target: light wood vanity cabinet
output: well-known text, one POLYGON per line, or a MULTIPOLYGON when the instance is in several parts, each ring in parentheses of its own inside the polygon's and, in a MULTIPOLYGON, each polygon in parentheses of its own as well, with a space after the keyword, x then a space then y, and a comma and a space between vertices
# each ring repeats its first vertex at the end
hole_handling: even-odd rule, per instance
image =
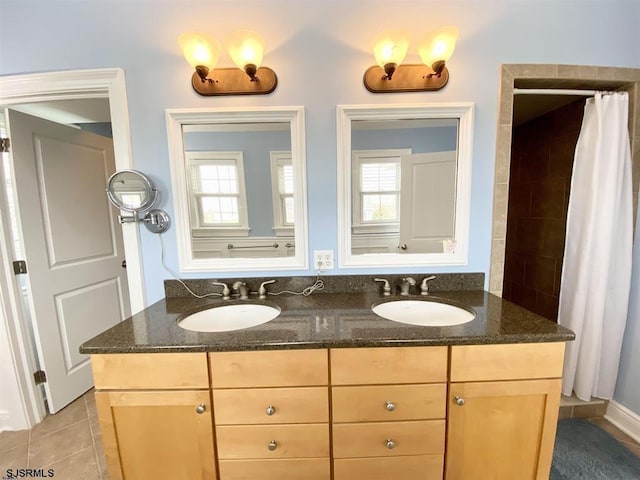
POLYGON ((331 367, 334 480, 361 478, 373 480, 393 479, 397 480, 442 479, 444 459, 447 367, 447 347, 387 347, 381 348, 335 349, 330 351, 331 367))
POLYGON ((560 395, 564 348, 564 342, 541 344, 451 346, 446 480, 462 480, 478 478, 548 479, 554 446, 560 395))
POLYGON ((329 402, 328 393, 328 359, 326 350, 295 350, 287 351, 229 352, 209 354, 219 465, 220 480, 288 480, 328 480, 330 476, 329 402))
POLYGON ((206 353, 154 353, 150 354, 125 354, 91 355, 96 390, 95 396, 110 479, 115 480, 172 478, 177 479, 216 479, 215 455, 207 361, 206 353))
POLYGON ((236 352, 92 355, 97 404, 111 479, 131 480, 165 478, 237 480, 356 480, 408 480, 498 478, 541 479, 549 476, 559 404, 564 342, 553 343, 463 346, 356 348, 236 352))

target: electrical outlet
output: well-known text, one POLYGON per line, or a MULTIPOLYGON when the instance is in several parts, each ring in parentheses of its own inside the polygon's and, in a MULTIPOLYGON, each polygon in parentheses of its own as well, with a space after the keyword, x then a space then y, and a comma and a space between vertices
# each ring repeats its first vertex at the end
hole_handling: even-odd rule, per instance
POLYGON ((334 269, 334 250, 314 250, 314 268, 317 270, 330 270, 334 269))

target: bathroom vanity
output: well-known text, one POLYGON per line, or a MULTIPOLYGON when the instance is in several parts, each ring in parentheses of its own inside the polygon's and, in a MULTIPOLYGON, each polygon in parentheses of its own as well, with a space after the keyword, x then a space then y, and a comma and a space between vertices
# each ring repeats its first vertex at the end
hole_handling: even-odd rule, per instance
POLYGON ((201 300, 185 297, 166 298, 82 345, 81 351, 91 355, 103 441, 111 479, 171 478, 236 480, 243 479, 394 479, 548 478, 551 463, 560 395, 564 342, 573 339, 572 332, 482 290, 458 290, 411 297, 466 306, 476 311, 475 319, 460 326, 422 327, 385 320, 372 313, 371 306, 384 300, 378 292, 316 293, 308 297, 273 297, 249 302, 278 306, 282 314, 265 324, 243 330, 215 333, 192 332, 181 328, 177 322, 187 313, 241 300, 201 300))

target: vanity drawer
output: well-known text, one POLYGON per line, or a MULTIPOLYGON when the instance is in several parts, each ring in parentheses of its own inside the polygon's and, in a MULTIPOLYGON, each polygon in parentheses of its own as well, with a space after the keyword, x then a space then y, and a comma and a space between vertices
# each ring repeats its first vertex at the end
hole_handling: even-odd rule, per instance
POLYGON ((224 352, 210 353, 209 358, 212 384, 213 388, 274 387, 303 386, 313 386, 328 385, 328 354, 326 349, 316 350, 291 350, 240 352, 224 352))
POLYGON ((222 460, 219 462, 220 480, 226 480, 328 480, 330 477, 330 462, 329 458, 318 458, 300 459, 289 459, 249 460, 222 460))
POLYGON ((91 362, 95 386, 96 389, 191 389, 196 388, 209 389, 209 383, 206 353, 143 353, 141 354, 97 354, 91 355, 91 362))
POLYGON ((334 461, 334 480, 356 480, 360 479, 373 480, 442 480, 444 463, 443 455, 435 455, 400 456, 394 457, 338 459, 334 461))
POLYGON ((333 385, 427 383, 439 383, 447 381, 447 358, 448 354, 446 345, 437 347, 399 347, 330 349, 331 375, 333 385))
POLYGON ((316 458, 329 457, 329 429, 328 424, 294 424, 290 425, 262 425, 240 426, 221 426, 216 428, 219 459, 247 459, 296 458, 316 458), (271 442, 275 442, 275 448, 270 449, 271 442))
POLYGON ((294 388, 237 389, 217 389, 213 391, 216 425, 303 423, 325 423, 329 421, 328 394, 328 387, 298 387, 294 388))
POLYGON ((332 417, 334 423, 347 422, 365 422, 388 421, 434 419, 443 419, 446 415, 446 384, 408 385, 374 386, 345 386, 332 388, 332 417))
POLYGON ((431 420, 427 421, 417 421, 335 424, 333 428, 333 450, 334 458, 373 457, 400 456, 407 455, 444 454, 445 434, 445 420, 431 420), (388 441, 393 442, 393 449, 387 446, 388 441))
POLYGON ((557 342, 553 343, 513 344, 451 346, 451 363, 450 382, 456 382, 528 379, 547 378, 558 378, 562 376, 565 342, 557 342))

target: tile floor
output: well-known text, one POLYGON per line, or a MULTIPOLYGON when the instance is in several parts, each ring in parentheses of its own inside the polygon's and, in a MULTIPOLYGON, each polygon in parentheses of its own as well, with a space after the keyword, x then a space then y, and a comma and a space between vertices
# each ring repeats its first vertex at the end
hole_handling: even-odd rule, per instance
MULTIPOLYGON (((33 468, 54 469, 56 478, 67 480, 108 480, 93 391, 91 390, 56 414, 48 416, 45 420, 30 430, 0 433, 0 475, 5 475, 6 469, 33 468)), ((599 417, 588 419, 607 431, 630 450, 640 457, 640 444, 603 418, 599 417)))
POLYGON ((53 469, 57 478, 68 480, 107 480, 108 477, 95 405, 93 389, 82 396, 56 414, 48 416, 40 423, 30 430, 0 433, 0 479, 6 474, 7 469, 29 468, 40 469, 53 469))

